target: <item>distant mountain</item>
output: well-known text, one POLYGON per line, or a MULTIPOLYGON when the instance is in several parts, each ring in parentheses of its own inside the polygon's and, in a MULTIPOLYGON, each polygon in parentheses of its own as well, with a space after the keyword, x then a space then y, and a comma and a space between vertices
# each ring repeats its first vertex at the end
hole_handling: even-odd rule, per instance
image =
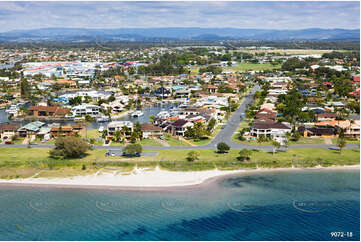
POLYGON ((186 41, 243 40, 360 40, 360 29, 322 29, 318 28, 295 30, 276 30, 254 29, 220 28, 198 28, 194 27, 190 28, 186 27, 175 28, 171 28, 133 28, 111 29, 96 29, 74 28, 48 28, 28 30, 18 30, 0 33, 0 41, 7 42, 50 41, 64 41, 68 42, 89 41, 165 41, 169 40, 186 41))

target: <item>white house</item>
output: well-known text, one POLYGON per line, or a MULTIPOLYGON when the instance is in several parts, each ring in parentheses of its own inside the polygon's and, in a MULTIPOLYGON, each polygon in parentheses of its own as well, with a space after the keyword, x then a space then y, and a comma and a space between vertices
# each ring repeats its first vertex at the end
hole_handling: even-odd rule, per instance
POLYGON ((72 108, 71 112, 73 116, 82 116, 87 114, 93 117, 94 117, 98 116, 100 112, 99 113, 100 107, 95 105, 89 105, 85 104, 83 105, 79 105, 72 108))
POLYGON ((110 122, 107 126, 108 135, 112 136, 113 134, 114 136, 115 132, 119 130, 120 132, 124 126, 128 128, 129 128, 130 131, 133 131, 134 125, 131 121, 112 121, 114 122, 110 122))

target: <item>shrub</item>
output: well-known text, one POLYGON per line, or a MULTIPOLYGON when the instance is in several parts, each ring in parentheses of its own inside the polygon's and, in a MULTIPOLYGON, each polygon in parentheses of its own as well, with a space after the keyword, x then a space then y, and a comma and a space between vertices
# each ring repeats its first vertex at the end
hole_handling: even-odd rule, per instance
POLYGON ((127 154, 128 155, 135 155, 137 152, 138 154, 142 153, 142 146, 139 144, 130 144, 128 145, 123 148, 123 152, 127 154))
POLYGON ((58 137, 55 143, 55 148, 51 151, 50 152, 50 156, 57 159, 62 158, 79 158, 83 157, 90 148, 90 145, 79 137, 72 136, 69 136, 65 137, 58 137))
POLYGON ((199 158, 200 153, 197 151, 190 151, 187 155, 187 160, 191 162, 198 160, 199 158))
POLYGON ((217 148, 217 153, 225 153, 230 150, 230 145, 229 147, 226 143, 222 142, 220 143, 218 143, 217 148))
POLYGON ((250 160, 250 157, 252 153, 252 151, 248 149, 242 149, 239 153, 239 157, 236 158, 240 161, 250 160))

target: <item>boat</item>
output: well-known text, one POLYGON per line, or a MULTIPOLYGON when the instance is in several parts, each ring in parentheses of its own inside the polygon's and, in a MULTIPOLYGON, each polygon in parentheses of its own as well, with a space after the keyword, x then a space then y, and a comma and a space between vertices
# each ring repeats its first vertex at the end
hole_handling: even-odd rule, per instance
POLYGON ((19 109, 17 104, 12 104, 9 108, 5 110, 6 113, 16 115, 18 113, 19 109))
POLYGON ((136 118, 141 116, 145 114, 141 111, 139 110, 138 110, 134 112, 130 115, 134 118, 136 118))
POLYGON ((77 122, 81 122, 85 121, 85 118, 83 117, 74 117, 74 121, 77 122))
POLYGON ((96 118, 96 122, 100 123, 105 122, 109 122, 110 121, 109 117, 105 116, 101 116, 101 117, 96 118))
POLYGON ((188 103, 181 103, 179 106, 179 108, 187 108, 188 107, 188 103))
POLYGON ((166 119, 166 118, 170 117, 170 116, 169 112, 165 111, 162 111, 158 113, 157 116, 159 118, 166 119))

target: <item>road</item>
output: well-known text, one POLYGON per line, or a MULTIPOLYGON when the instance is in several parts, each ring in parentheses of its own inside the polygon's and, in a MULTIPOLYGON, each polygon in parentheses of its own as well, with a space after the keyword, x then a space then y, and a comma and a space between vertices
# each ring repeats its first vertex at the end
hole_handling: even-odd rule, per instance
MULTIPOLYGON (((143 146, 143 150, 169 150, 176 149, 174 150, 189 149, 216 149, 217 144, 221 142, 225 142, 233 149, 241 149, 245 148, 250 149, 262 149, 266 151, 272 151, 272 146, 268 145, 248 145, 237 143, 232 141, 232 136, 237 130, 240 124, 241 120, 240 115, 245 112, 247 104, 252 103, 254 93, 259 90, 260 90, 260 86, 255 86, 253 90, 246 96, 244 101, 233 114, 229 119, 223 129, 221 129, 215 137, 209 144, 200 146, 143 146)), ((336 145, 324 144, 300 144, 296 145, 290 145, 289 148, 315 148, 334 149, 338 149, 336 145)), ((118 150, 122 149, 122 146, 93 146, 94 149, 109 149, 113 150, 118 149, 118 150)), ((350 143, 352 144, 347 144, 346 149, 351 149, 360 148, 360 143, 350 143)), ((54 145, 39 144, 37 145, 32 145, 32 147, 41 148, 54 148, 54 145)), ((10 145, 0 144, 0 147, 27 147, 27 145, 19 144, 10 145)))

